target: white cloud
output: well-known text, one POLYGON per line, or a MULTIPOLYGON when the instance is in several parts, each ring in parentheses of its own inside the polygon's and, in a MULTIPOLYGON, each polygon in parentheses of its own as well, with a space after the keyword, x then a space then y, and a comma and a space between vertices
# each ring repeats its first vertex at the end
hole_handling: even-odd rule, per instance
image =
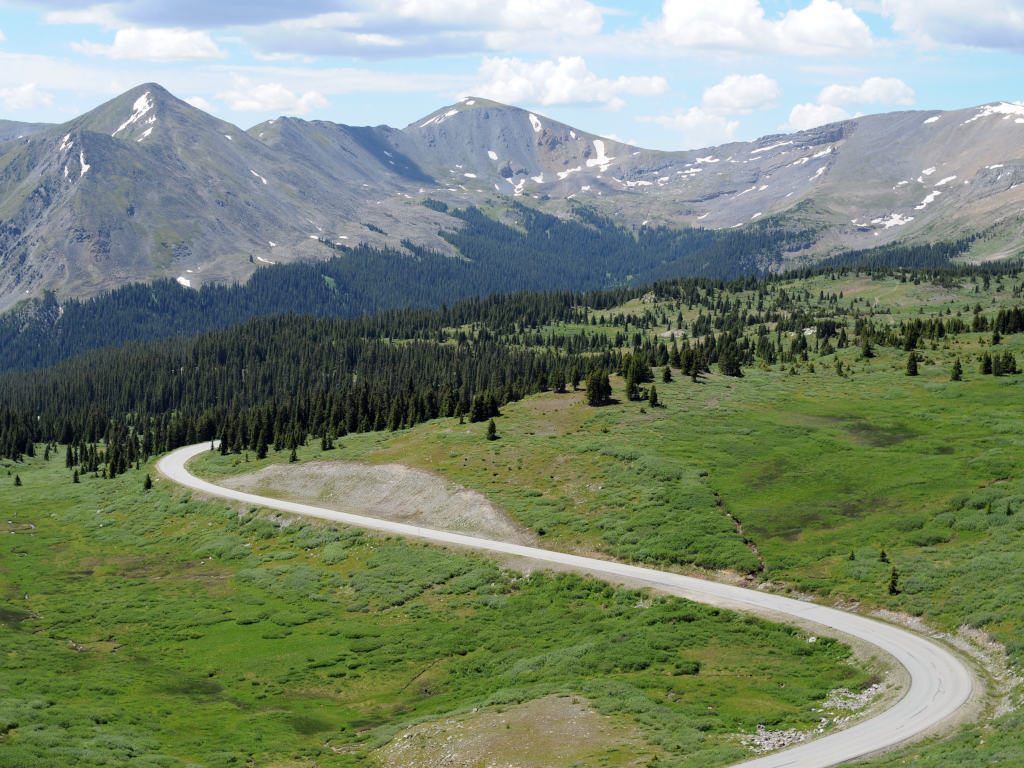
POLYGON ((41 90, 36 83, 29 83, 9 88, 0 88, 0 100, 7 110, 21 110, 39 107, 48 107, 53 105, 53 95, 41 90))
POLYGON ((959 0, 881 0, 881 12, 892 19, 893 29, 923 46, 946 44, 1024 52, 1024 8, 1019 0, 973 0, 969 4, 959 0))
POLYGON ((664 0, 662 17, 646 30, 656 39, 684 53, 694 49, 715 49, 750 52, 765 52, 809 56, 863 53, 871 48, 872 40, 869 28, 852 9, 846 8, 836 0, 813 0, 803 9, 792 9, 779 19, 769 21, 759 0, 717 0, 713 3, 697 2, 690 0, 664 0))
POLYGON ((672 115, 651 117, 643 116, 636 118, 641 122, 653 123, 682 133, 682 148, 698 148, 723 144, 729 142, 734 138, 739 122, 707 111, 699 107, 692 107, 687 110, 678 112, 672 115))
POLYGON ((914 104, 915 93, 905 82, 897 78, 870 77, 858 86, 833 84, 826 87, 820 92, 816 103, 805 103, 794 106, 787 122, 782 128, 792 130, 803 130, 829 123, 849 119, 852 115, 840 105, 855 105, 876 104, 909 106, 914 104))
POLYGON ((277 81, 257 84, 245 78, 236 76, 234 89, 218 94, 218 98, 224 100, 233 111, 304 114, 314 109, 328 106, 328 101, 321 92, 310 90, 298 95, 277 81))
POLYGON ((103 27, 107 29, 116 29, 128 26, 118 19, 111 5, 95 5, 83 9, 50 11, 44 15, 44 21, 49 24, 58 25, 94 25, 103 27))
POLYGON ((86 41, 71 44, 74 50, 89 55, 105 56, 114 59, 157 61, 205 60, 225 58, 226 54, 214 43, 207 32, 180 28, 155 28, 149 29, 130 28, 117 30, 113 44, 105 45, 86 41))
POLYGON ((704 109, 716 114, 748 114, 759 109, 770 108, 775 100, 781 95, 781 90, 775 80, 762 74, 758 74, 747 76, 735 74, 726 77, 719 83, 704 90, 702 102, 704 109))
POLYGON ((897 78, 870 77, 859 86, 846 86, 834 84, 823 89, 818 97, 818 103, 825 105, 858 104, 879 104, 912 106, 915 102, 915 92, 904 82, 897 78))
POLYGON ((0 42, 2 42, 6 41, 6 38, 2 30, 0 30, 0 42))
POLYGON ((546 105, 572 103, 600 103, 611 109, 619 109, 624 106, 621 94, 647 96, 660 95, 668 90, 668 82, 660 76, 621 76, 615 79, 601 78, 588 69, 585 60, 579 57, 561 57, 556 61, 527 62, 517 58, 485 57, 479 69, 482 84, 477 87, 476 93, 502 102, 515 103, 531 102, 546 105))
POLYGON ((184 99, 190 105, 211 114, 215 108, 205 99, 199 96, 195 96, 184 99))
POLYGON ((309 55, 354 55, 366 57, 449 55, 493 51, 516 51, 556 50, 563 54, 574 42, 588 42, 600 34, 605 14, 611 12, 587 0, 375 0, 349 0, 344 11, 326 12, 249 27, 246 36, 262 53, 293 53, 309 55))
POLYGON ((821 104, 806 103, 793 106, 787 124, 783 128, 796 131, 805 130, 829 123, 848 119, 852 116, 843 108, 832 104, 821 104))

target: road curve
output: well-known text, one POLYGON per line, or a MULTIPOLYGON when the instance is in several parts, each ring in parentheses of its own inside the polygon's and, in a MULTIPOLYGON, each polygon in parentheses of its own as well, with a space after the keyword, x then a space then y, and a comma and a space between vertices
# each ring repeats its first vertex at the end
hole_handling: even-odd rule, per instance
POLYGON ((896 659, 909 673, 910 685, 903 698, 887 711, 846 729, 774 753, 739 763, 734 768, 827 768, 903 743, 932 729, 955 714, 971 697, 974 679, 965 664, 945 648, 921 636, 889 624, 824 606, 744 588, 652 569, 432 529, 260 496, 222 487, 192 475, 185 466, 189 460, 210 448, 209 442, 178 449, 158 460, 157 470, 171 480, 205 494, 366 529, 513 556, 646 584, 691 600, 740 611, 769 612, 819 624, 870 643, 896 659))

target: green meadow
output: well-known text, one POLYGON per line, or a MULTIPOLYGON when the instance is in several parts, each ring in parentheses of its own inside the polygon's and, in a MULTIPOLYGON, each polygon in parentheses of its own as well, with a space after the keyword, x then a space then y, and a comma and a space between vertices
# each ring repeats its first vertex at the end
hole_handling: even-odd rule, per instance
POLYGON ((520 574, 478 556, 198 499, 160 479, 144 491, 145 467, 110 480, 87 476, 72 484, 59 453, 0 467, 0 545, 0 766, 377 766, 377 749, 406 727, 479 710, 486 713, 557 694, 587 701, 610 725, 639 734, 639 748, 593 741, 597 752, 582 751, 580 764, 714 766, 737 760, 747 752, 737 737, 757 727, 810 727, 821 717, 815 709, 837 686, 859 690, 873 679, 873 671, 852 663, 848 647, 824 639, 812 644, 799 630, 572 575, 520 574))
MULTIPOLYGON (((993 376, 980 373, 981 354, 1009 352, 1024 363, 1023 334, 1006 335, 994 345, 991 333, 961 333, 918 343, 918 376, 907 375, 907 350, 876 345, 873 358, 864 356, 849 316, 850 346, 779 364, 749 366, 741 379, 713 373, 695 382, 675 371, 667 384, 655 369, 659 407, 625 400, 623 380, 612 376, 614 404, 598 408, 587 407, 582 392, 546 393, 506 406, 496 422, 499 440, 485 440, 485 425, 442 419, 404 431, 349 435, 325 453, 314 442, 299 451, 299 459, 336 458, 405 463, 435 472, 487 495, 554 548, 607 555, 681 570, 726 571, 782 590, 815 594, 822 600, 904 613, 948 633, 983 632, 1005 647, 1011 664, 1019 670, 1024 649, 1024 374, 993 376), (962 361, 962 381, 950 380, 956 359, 962 361)), ((977 311, 991 319, 1000 308, 1020 305, 1020 287, 1001 280, 940 285, 890 278, 818 276, 781 285, 813 318, 842 308, 891 329, 911 320, 960 317, 968 324, 977 311)), ((905 753, 932 765, 968 765, 1024 759, 1017 714, 973 726, 955 739, 905 753)), ((648 312, 670 320, 644 330, 645 339, 662 339, 679 312, 689 324, 700 308, 639 301, 601 315, 608 317, 648 312)), ((249 457, 209 455, 195 464, 208 476, 247 472, 283 457, 256 462, 249 457)), ((537 330, 571 332, 569 326, 537 330)))

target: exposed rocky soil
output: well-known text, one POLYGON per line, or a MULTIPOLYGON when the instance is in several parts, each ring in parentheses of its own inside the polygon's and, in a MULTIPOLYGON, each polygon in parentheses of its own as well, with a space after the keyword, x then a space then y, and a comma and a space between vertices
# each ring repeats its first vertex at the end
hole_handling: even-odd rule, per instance
POLYGON ((431 473, 398 464, 373 465, 349 461, 318 461, 294 465, 286 464, 271 465, 254 473, 225 479, 222 484, 239 490, 318 505, 341 511, 517 543, 530 544, 536 542, 533 533, 517 524, 508 513, 486 499, 483 495, 431 473))

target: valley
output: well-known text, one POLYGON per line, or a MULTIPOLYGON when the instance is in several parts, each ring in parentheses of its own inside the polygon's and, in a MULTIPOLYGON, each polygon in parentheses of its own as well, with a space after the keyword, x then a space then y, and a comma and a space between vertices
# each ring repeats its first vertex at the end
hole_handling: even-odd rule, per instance
MULTIPOLYGON (((120 669, 122 684, 90 689, 99 722, 86 727, 60 682, 5 667, 8 706, 1 752, 29 766, 55 744, 52 729, 68 722, 78 765, 94 765, 114 748, 217 766, 242 753, 259 763, 278 750, 325 765, 386 765, 398 755, 434 755, 430 734, 475 741, 493 722, 524 729, 521 718, 571 717, 581 728, 618 735, 573 758, 584 764, 728 765, 755 756, 740 738, 759 732, 813 731, 830 690, 882 687, 873 712, 899 698, 902 684, 869 653, 783 626, 621 587, 344 527, 327 527, 275 512, 261 502, 232 505, 174 489, 155 472, 158 454, 207 434, 228 442, 194 459, 191 471, 220 484, 255 483, 259 493, 318 499, 330 491, 330 463, 409 467, 483 497, 544 550, 613 560, 745 586, 914 626, 918 620, 965 659, 983 685, 968 722, 866 764, 981 765, 1018 752, 1019 586, 1019 382, 1024 340, 1019 322, 1020 272, 897 270, 840 268, 769 281, 680 280, 586 295, 502 297, 355 321, 256 321, 188 343, 173 340, 92 353, 92 359, 0 378, 7 425, 21 403, 44 406, 55 385, 70 408, 42 410, 36 453, 3 463, 21 482, 0 487, 17 545, 2 567, 5 645, 45 635, 53 668, 120 669), (372 340, 376 388, 335 399, 304 369, 329 371, 298 339, 315 330, 320 345, 372 340), (154 690, 148 660, 159 647, 165 665, 179 660, 216 681, 159 694, 167 712, 182 695, 193 703, 164 736, 135 726, 142 704, 116 690, 154 690), (705 650, 682 638, 660 646, 647 623, 641 633, 597 622, 612 601, 710 613, 705 650), (417 391, 404 377, 412 358, 428 380, 453 363, 469 387, 417 391), (499 341, 525 377, 494 378, 506 363, 470 369, 455 353, 489 356, 499 341), (587 360, 611 373, 608 404, 587 405, 587 360), (793 640, 751 653, 726 626, 781 634, 793 640), (204 718, 202 755, 180 736, 196 703, 204 718), (253 353, 277 373, 251 390, 228 372, 255 371, 253 353), (262 726, 280 722, 245 752, 231 734, 262 726), (402 405, 379 417, 361 410, 389 390, 402 405), (233 347, 264 326, 279 329, 240 357, 233 347), (242 642, 265 661, 241 670, 231 660, 242 642), (116 414, 141 406, 151 417, 95 422, 97 411, 116 414), (135 603, 128 621, 119 604, 137 589, 153 593, 135 603), (201 600, 202 610, 175 611, 177 593, 201 600), (146 401, 123 401, 122 370, 146 401), (76 483, 58 434, 71 431, 76 483), (167 632, 145 633, 158 605, 167 632), (76 625, 63 599, 89 605, 76 625), (110 475, 119 454, 140 462, 110 475), (481 625, 513 632, 487 641, 481 625), (630 658, 619 652, 615 638, 631 637, 630 658), (396 733, 420 752, 396 752, 396 733), (41 503, 59 516, 48 523, 36 513, 41 503), (216 406, 232 388, 233 413, 216 406), (51 713, 30 728, 26 712, 51 713), (724 374, 732 355, 742 376, 724 374), (181 377, 162 379, 171 360, 181 377), (387 348, 418 358, 388 357, 387 348)), ((372 375, 358 367, 337 369, 338 382, 372 375)), ((666 632, 696 626, 670 618, 666 632)))

